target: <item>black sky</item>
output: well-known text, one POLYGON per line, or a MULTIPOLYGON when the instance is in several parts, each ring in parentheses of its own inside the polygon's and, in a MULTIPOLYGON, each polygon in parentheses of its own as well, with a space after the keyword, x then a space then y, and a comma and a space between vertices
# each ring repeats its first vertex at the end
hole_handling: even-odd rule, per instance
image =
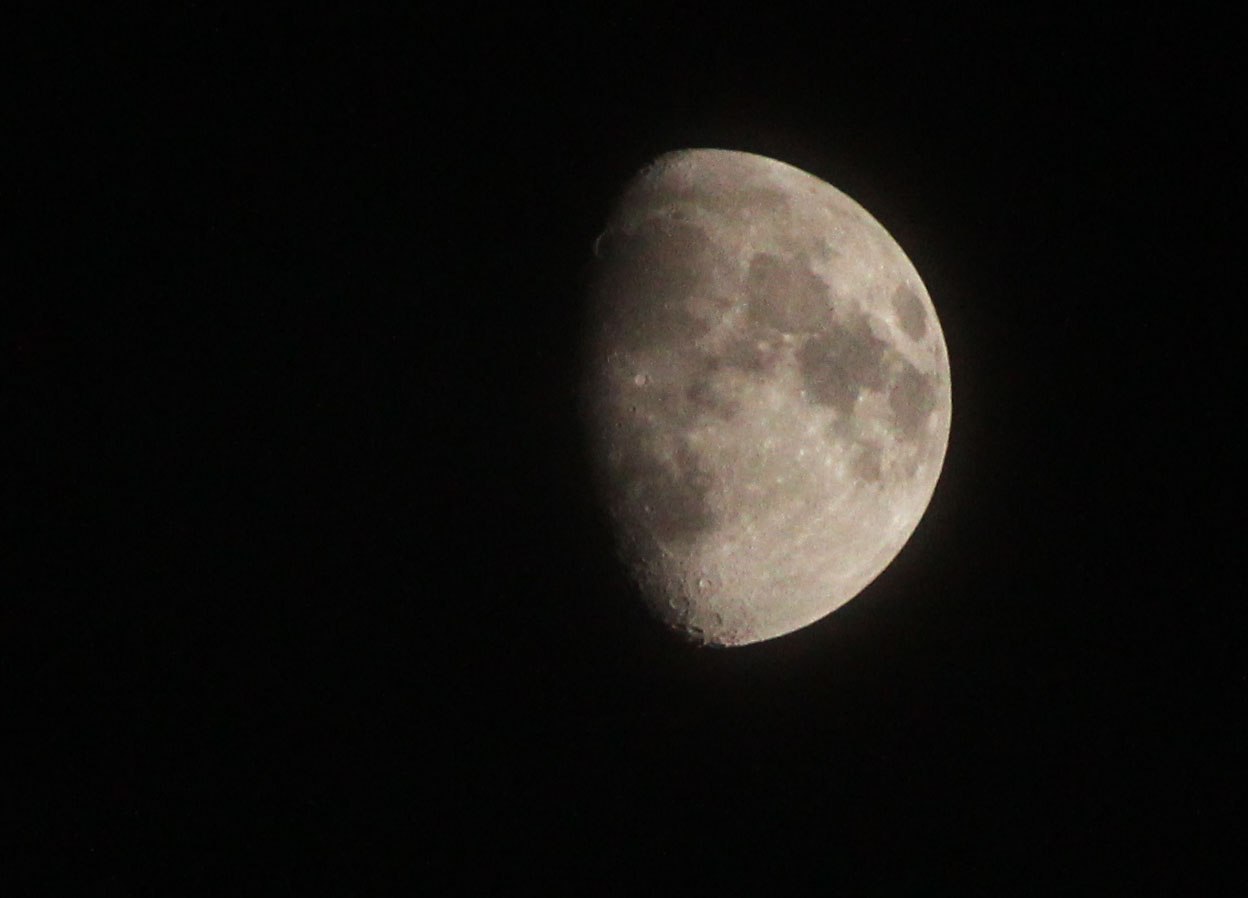
POLYGON ((173 3, 146 17, 24 15, 15 26, 6 207, 19 235, 8 245, 0 352, 4 444, 3 681, 13 701, 3 831, 47 872, 180 883, 236 866, 279 892, 351 851, 344 882, 397 872, 506 887, 600 872, 640 889, 675 862, 696 882, 754 859, 772 876, 835 888, 863 876, 886 891, 990 882, 1010 895, 1042 875, 1071 888, 1153 880, 1211 895, 1242 856, 1247 655, 1229 470, 1238 463, 1234 288, 1237 70, 1227 25, 1152 4, 1130 15, 988 12, 963 20, 854 6, 790 18, 617 10, 594 17, 413 11, 237 13, 211 3, 173 3), (770 154, 814 173, 856 198, 896 236, 924 278, 942 321, 953 367, 954 421, 946 467, 927 517, 894 566, 836 615, 786 638, 735 651, 693 649, 666 635, 639 612, 585 490, 572 378, 583 266, 616 189, 655 154, 694 145, 770 154), (221 863, 170 861, 185 846, 212 846, 221 863))

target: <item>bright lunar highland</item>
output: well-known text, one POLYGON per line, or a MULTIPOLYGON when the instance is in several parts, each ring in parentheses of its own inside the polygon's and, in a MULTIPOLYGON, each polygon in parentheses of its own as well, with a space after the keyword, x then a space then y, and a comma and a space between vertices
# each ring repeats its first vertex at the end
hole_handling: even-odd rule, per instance
POLYGON ((829 184, 788 164, 750 153, 696 148, 663 155, 628 183, 593 251, 583 369, 584 414, 596 482, 622 556, 644 598, 659 618, 701 643, 739 645, 770 639, 806 626, 851 600, 885 569, 913 533, 932 496, 945 456, 951 417, 950 371, 942 332, 931 300, 913 265, 887 231, 858 204, 829 184))

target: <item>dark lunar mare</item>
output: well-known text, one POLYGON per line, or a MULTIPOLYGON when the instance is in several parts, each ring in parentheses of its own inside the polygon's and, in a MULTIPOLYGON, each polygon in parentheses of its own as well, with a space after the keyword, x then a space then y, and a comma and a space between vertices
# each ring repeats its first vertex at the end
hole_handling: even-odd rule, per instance
MULTIPOLYGON (((650 219, 633 233, 610 231, 599 240, 595 265, 591 273, 591 302, 598 312, 592 319, 590 343, 599 342, 639 356, 687 352, 690 342, 708 331, 708 326, 689 311, 689 299, 705 286, 708 274, 722 263, 709 237, 700 227, 668 218, 650 219)), ((591 433, 591 440, 599 444, 597 481, 607 505, 633 534, 641 554, 653 552, 655 540, 671 545, 687 543, 717 523, 706 500, 712 475, 703 468, 684 437, 680 435, 672 459, 664 458, 649 448, 650 429, 641 422, 652 416, 660 420, 671 416, 676 398, 664 384, 654 384, 627 399, 607 393, 612 388, 597 378, 591 378, 595 395, 589 396, 590 420, 615 422, 606 433, 591 433)), ((679 435, 677 421, 662 428, 679 435)))
POLYGON ((898 286, 890 300, 897 316, 898 323, 904 333, 915 341, 921 340, 927 333, 927 314, 920 299, 904 284, 898 286))
POLYGON ((593 300, 602 313, 604 325, 611 331, 618 346, 627 351, 665 351, 675 343, 684 343, 707 332, 708 326, 689 311, 688 300, 706 281, 707 274, 718 262, 714 245, 703 229, 695 225, 666 219, 656 219, 648 222, 635 233, 610 233, 599 242, 600 257, 594 273, 593 300))
POLYGON ((606 475, 605 487, 612 506, 620 508, 644 521, 662 542, 686 543, 715 525, 716 521, 706 498, 711 485, 711 474, 700 465, 696 455, 683 439, 679 442, 672 461, 667 461, 644 448, 643 442, 623 432, 615 445, 616 450, 606 475))
POLYGON ((833 305, 829 285, 814 272, 806 255, 802 253, 793 259, 785 259, 770 253, 757 253, 751 260, 746 281, 746 289, 750 302, 749 309, 751 317, 757 323, 784 333, 795 333, 813 331, 827 325, 831 319, 833 305))
POLYGON ((811 337, 798 351, 797 359, 805 386, 812 401, 834 408, 844 417, 851 417, 861 390, 882 390, 886 384, 885 356, 890 351, 888 345, 873 334, 866 315, 857 314, 834 329, 811 337))
POLYGON ((936 408, 936 387, 932 377, 923 374, 907 361, 890 392, 889 401, 896 422, 903 435, 908 439, 913 440, 918 438, 930 412, 936 408))

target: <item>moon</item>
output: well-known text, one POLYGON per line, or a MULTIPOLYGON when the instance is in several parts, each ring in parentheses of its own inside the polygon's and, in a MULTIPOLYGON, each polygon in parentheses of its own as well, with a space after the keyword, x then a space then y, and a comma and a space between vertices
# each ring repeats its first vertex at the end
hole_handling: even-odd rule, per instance
POLYGON ((665 623, 703 645, 738 646, 778 637, 818 621, 860 593, 888 566, 911 536, 930 501, 944 461, 951 420, 950 371, 943 334, 929 294, 911 262, 888 232, 853 199, 807 172, 762 155, 717 149, 688 149, 663 155, 628 182, 592 250, 580 390, 594 482, 622 560, 648 606, 665 623))

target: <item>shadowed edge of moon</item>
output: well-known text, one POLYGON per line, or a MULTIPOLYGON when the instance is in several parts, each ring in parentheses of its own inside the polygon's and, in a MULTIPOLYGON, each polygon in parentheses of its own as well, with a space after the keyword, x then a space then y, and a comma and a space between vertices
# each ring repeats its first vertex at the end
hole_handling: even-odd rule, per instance
MULTIPOLYGON (((836 253, 819 242, 794 241, 792 253, 761 251, 750 256, 743 277, 706 228, 692 223, 679 204, 692 204, 726 220, 792 219, 793 206, 783 190, 755 186, 734 190, 735 183, 757 173, 761 157, 715 151, 714 162, 701 171, 690 163, 681 170, 678 190, 659 166, 631 187, 630 228, 618 227, 614 219, 594 245, 596 275, 591 286, 600 315, 596 325, 610 344, 631 355, 681 353, 696 374, 675 388, 684 406, 728 419, 741 412, 741 405, 717 389, 714 374, 727 366, 769 381, 779 360, 774 337, 783 334, 805 389, 806 402, 832 409, 849 429, 830 429, 824 437, 849 446, 848 469, 859 481, 881 482, 887 468, 913 477, 919 456, 943 452, 943 441, 926 427, 946 385, 942 372, 922 373, 908 357, 873 331, 871 317, 854 302, 839 300, 833 285, 813 270, 811 252, 824 259, 836 253), (741 285, 749 328, 713 355, 690 353, 696 340, 710 333, 710 324, 691 309, 690 298, 732 278, 741 285), (851 423, 860 400, 874 394, 874 410, 888 409, 896 443, 930 444, 903 468, 884 462, 890 450, 875 436, 860 435, 851 423)), ((647 602, 658 609, 673 602, 675 585, 652 564, 657 549, 680 551, 720 524, 707 499, 716 481, 673 418, 673 406, 651 418, 635 414, 623 428, 618 418, 627 414, 619 396, 599 406, 603 415, 617 418, 611 443, 613 461, 602 478, 617 520, 629 532, 631 567, 648 570, 647 602), (665 440, 653 440, 655 421, 668 431, 665 440)), ((904 282, 885 301, 896 330, 913 342, 930 339, 934 322, 923 298, 904 282)), ((937 346, 936 359, 944 360, 943 347, 937 346)))

